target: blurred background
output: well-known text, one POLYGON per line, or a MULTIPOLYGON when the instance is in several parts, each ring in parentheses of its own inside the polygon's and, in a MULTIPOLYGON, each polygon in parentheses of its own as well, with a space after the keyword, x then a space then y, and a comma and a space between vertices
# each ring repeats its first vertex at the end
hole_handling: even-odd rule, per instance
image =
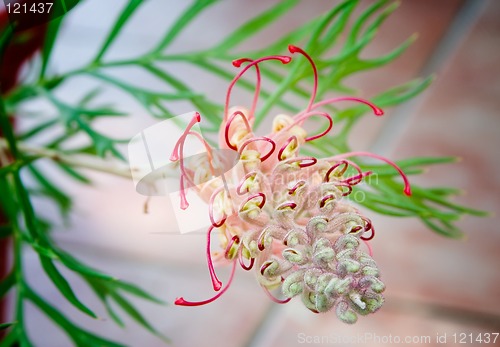
MULTIPOLYGON (((285 305, 277 305, 269 300, 250 274, 238 269, 232 288, 218 300, 203 307, 175 307, 172 302, 179 296, 195 300, 212 296, 204 249, 205 237, 202 233, 179 234, 168 196, 152 198, 147 215, 142 209, 146 198, 136 193, 132 181, 103 174, 91 173, 95 183, 89 187, 61 180, 63 186, 75 199, 75 207, 68 225, 59 222, 54 235, 61 247, 95 267, 141 286, 170 304, 163 306, 131 299, 160 332, 171 338, 174 346, 292 346, 305 344, 300 338, 306 336, 328 336, 349 337, 367 333, 379 336, 430 336, 434 345, 437 334, 447 334, 447 345, 454 345, 451 334, 500 332, 500 275, 498 270, 500 238, 498 214, 500 210, 500 157, 497 152, 500 147, 500 2, 493 0, 404 0, 397 11, 388 19, 366 53, 376 56, 389 51, 413 34, 418 33, 418 40, 395 62, 382 69, 356 76, 349 81, 366 97, 419 76, 436 75, 436 80, 422 95, 402 106, 389 110, 383 119, 365 118, 352 133, 352 147, 357 150, 368 150, 396 159, 418 156, 459 156, 459 163, 434 167, 425 175, 417 177, 415 182, 427 186, 447 185, 462 188, 464 193, 456 201, 475 208, 493 212, 493 217, 481 218, 468 217, 459 223, 468 236, 462 241, 447 239, 432 232, 416 220, 389 218, 369 212, 378 233, 373 241, 374 257, 382 270, 382 277, 387 286, 386 303, 377 314, 360 318, 355 326, 344 325, 332 314, 313 315, 296 299, 285 305)), ((117 0, 86 0, 70 13, 54 49, 52 69, 66 71, 86 63, 92 56, 126 1, 117 0)), ((114 324, 86 284, 74 275, 66 272, 81 300, 103 318, 97 321, 85 317, 63 300, 41 270, 36 254, 31 254, 25 262, 32 283, 46 299, 63 310, 70 318, 99 333, 130 345, 162 346, 162 341, 130 321, 123 330, 114 324)), ((209 47, 247 20, 273 5, 274 1, 237 1, 222 1, 208 9, 173 43, 172 50, 188 51, 194 47, 209 47)), ((151 0, 140 9, 111 50, 108 58, 126 58, 148 50, 156 43, 161 33, 187 6, 186 2, 151 0)), ((133 115, 121 123, 101 122, 99 128, 117 137, 130 137, 155 122, 133 99, 115 90, 106 89, 100 98, 112 102, 133 115)), ((320 1, 302 3, 253 40, 252 44, 264 47, 284 32, 325 11, 338 1, 320 1)), ((31 305, 27 307, 28 332, 38 346, 69 346, 69 339, 31 305)), ((215 99, 224 100, 227 82, 210 78, 179 63, 173 70, 176 76, 190 76, 191 83, 215 99)), ((59 88, 59 97, 76 101, 94 81, 77 78, 59 88)), ((159 82, 136 70, 117 69, 116 73, 141 85, 153 86, 159 82)), ((37 211, 57 221, 57 209, 42 200, 35 200, 37 211)), ((171 108, 179 114, 193 110, 180 103, 171 108)), ((235 96, 235 103, 250 103, 251 95, 235 96)), ((43 104, 26 105, 26 112, 43 108, 43 104)), ((29 121, 19 123, 19 130, 30 128, 29 121)), ((369 341, 364 345, 383 346, 385 342, 369 341)), ((358 13, 373 1, 362 1, 358 13)))

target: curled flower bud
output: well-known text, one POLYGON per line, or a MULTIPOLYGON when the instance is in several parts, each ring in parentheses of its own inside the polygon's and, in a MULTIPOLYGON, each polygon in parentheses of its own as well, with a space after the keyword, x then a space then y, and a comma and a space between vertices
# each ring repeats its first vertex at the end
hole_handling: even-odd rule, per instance
POLYGON ((285 296, 286 297, 291 298, 302 293, 303 289, 304 274, 303 271, 297 271, 287 277, 283 282, 282 287, 282 291, 285 296))
POLYGON ((349 304, 345 301, 339 301, 336 305, 335 309, 337 317, 342 321, 348 324, 354 324, 357 320, 357 316, 355 312, 351 309, 349 304))

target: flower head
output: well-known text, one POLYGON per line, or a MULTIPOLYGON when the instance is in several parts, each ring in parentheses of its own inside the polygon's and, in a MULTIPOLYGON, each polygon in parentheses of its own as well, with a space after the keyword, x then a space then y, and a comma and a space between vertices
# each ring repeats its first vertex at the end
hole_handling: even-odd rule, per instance
POLYGON ((384 284, 380 280, 379 271, 368 242, 376 235, 372 222, 346 200, 354 187, 373 172, 365 171, 348 158, 355 156, 370 156, 384 161, 394 167, 401 175, 405 183, 404 194, 411 195, 410 186, 406 176, 392 161, 368 152, 351 152, 323 158, 302 155, 299 150, 306 143, 325 136, 333 127, 332 117, 328 113, 318 110, 321 106, 342 101, 352 101, 362 103, 370 107, 376 116, 383 116, 383 111, 369 101, 352 97, 344 97, 315 102, 318 80, 316 67, 310 56, 300 48, 292 45, 288 47, 291 54, 301 54, 310 62, 314 75, 314 84, 312 93, 306 109, 293 116, 280 114, 274 118, 271 132, 265 136, 257 136, 253 131, 254 115, 260 90, 261 78, 259 64, 274 60, 286 65, 292 61, 292 56, 269 56, 254 60, 246 58, 234 61, 232 65, 242 69, 229 85, 223 119, 219 133, 219 147, 236 152, 238 157, 236 165, 226 172, 220 169, 227 158, 219 155, 198 135, 191 130, 194 124, 201 121, 200 115, 196 113, 175 147, 170 160, 180 161, 181 178, 180 182, 181 208, 189 208, 186 196, 187 182, 208 204, 208 213, 212 224, 207 231, 206 255, 213 288, 218 293, 210 299, 198 302, 188 301, 182 298, 175 300, 177 305, 194 306, 206 304, 220 297, 229 287, 238 264, 245 270, 254 269, 258 282, 274 302, 285 303, 295 296, 300 296, 305 306, 316 313, 334 310, 339 319, 347 323, 355 323, 358 314, 364 315, 375 312, 383 303, 384 284), (254 99, 250 109, 230 106, 230 96, 235 83, 251 68, 255 68, 257 79, 254 99), (183 145, 189 135, 194 136, 207 147, 206 161, 189 166, 183 163, 183 145), (303 125, 311 117, 326 118, 326 128, 318 134, 308 134, 303 125), (213 262, 233 264, 230 278, 224 287, 217 276, 213 262), (219 230, 221 251, 213 253, 210 248, 213 229, 219 230), (281 299, 274 296, 270 290, 281 288, 281 299))

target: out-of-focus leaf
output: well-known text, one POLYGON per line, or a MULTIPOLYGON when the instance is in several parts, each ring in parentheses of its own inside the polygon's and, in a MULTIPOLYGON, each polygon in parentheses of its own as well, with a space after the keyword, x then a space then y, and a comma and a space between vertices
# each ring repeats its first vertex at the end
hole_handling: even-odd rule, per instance
POLYGON ((63 17, 59 17, 52 20, 48 23, 47 29, 44 40, 44 45, 42 51, 42 65, 40 69, 40 74, 39 79, 42 80, 45 78, 46 70, 48 66, 53 49, 54 44, 58 35, 60 27, 63 17))
POLYGON ((9 323, 1 323, 0 326, 0 330, 4 330, 16 324, 16 322, 11 322, 9 323))
POLYGON ((113 298, 116 303, 132 318, 138 323, 151 332, 156 335, 163 337, 140 313, 131 303, 122 296, 116 292, 110 292, 110 297, 113 298))
POLYGON ((4 298, 3 297, 12 287, 15 283, 16 281, 14 272, 10 272, 0 283, 0 298, 4 298))
POLYGON ((14 176, 14 181, 20 206, 21 206, 23 213, 24 220, 29 233, 32 238, 37 241, 39 240, 43 240, 47 237, 41 233, 38 229, 37 223, 37 219, 28 193, 24 184, 20 176, 20 172, 15 172, 13 176, 14 176))
POLYGON ((278 3, 277 5, 262 13, 258 16, 245 23, 234 31, 215 47, 210 49, 210 52, 217 54, 220 52, 225 52, 233 48, 256 34, 267 26, 274 22, 278 18, 287 12, 297 4, 299 0, 285 0, 278 3))
MULTIPOLYGON (((220 124, 222 117, 222 109, 216 106, 211 103, 203 96, 197 96, 190 98, 191 101, 198 111, 203 115, 204 119, 209 120, 217 129, 220 124)), ((190 91, 189 87, 179 80, 165 71, 151 65, 145 65, 144 68, 171 86, 177 89, 181 93, 186 93, 190 91)))
POLYGON ((26 236, 25 239, 27 239, 30 243, 33 249, 41 256, 48 257, 46 258, 53 259, 58 259, 57 255, 52 249, 47 247, 48 246, 43 246, 36 242, 26 236))
POLYGON ((348 0, 334 7, 324 15, 322 19, 318 21, 317 27, 313 30, 307 45, 307 50, 319 57, 324 52, 335 44, 336 40, 342 31, 346 26, 350 15, 358 2, 357 0, 348 0))
POLYGON ((367 23, 368 19, 373 15, 389 1, 386 0, 379 0, 369 7, 358 17, 354 23, 350 32, 346 40, 345 47, 353 46, 356 42, 363 26, 367 23))
POLYGON ((118 35, 121 31, 123 27, 128 21, 129 18, 134 14, 136 10, 140 5, 145 2, 142 0, 129 0, 127 4, 123 10, 120 14, 106 38, 102 46, 99 50, 94 60, 95 63, 99 62, 107 51, 118 35))
POLYGON ((126 282, 122 281, 118 281, 113 284, 113 285, 122 290, 141 298, 154 302, 161 304, 165 304, 165 302, 155 297, 133 284, 126 282))
POLYGON ((123 328, 125 325, 121 318, 119 316, 112 307, 112 306, 109 299, 107 298, 102 298, 102 301, 105 306, 106 310, 107 311, 109 315, 117 325, 123 328))
POLYGON ((168 118, 173 117, 173 113, 168 110, 162 102, 169 101, 182 100, 191 99, 201 95, 191 91, 187 92, 181 92, 173 94, 151 91, 134 87, 111 77, 98 73, 92 73, 93 76, 98 78, 119 88, 128 93, 138 101, 146 109, 150 112, 150 114, 158 118, 168 118))
POLYGON ((57 202, 63 216, 67 215, 72 205, 71 198, 46 177, 48 176, 44 174, 32 165, 28 165, 28 170, 45 191, 53 200, 57 202))
POLYGON ((182 30, 204 10, 209 6, 217 2, 217 0, 195 0, 193 4, 180 16, 178 18, 169 29, 155 49, 149 54, 155 55, 166 49, 175 38, 180 34, 182 30))
POLYGON ((0 177, 5 177, 5 176, 13 173, 18 171, 25 166, 28 165, 39 157, 35 157, 31 156, 31 157, 20 159, 22 160, 17 160, 14 162, 10 164, 0 167, 0 177))
POLYGON ((14 31, 13 25, 9 22, 5 26, 0 33, 0 56, 4 56, 4 51, 7 46, 10 42, 12 35, 14 31))
POLYGON ((81 311, 93 318, 98 318, 95 314, 77 298, 72 289, 70 285, 64 277, 60 273, 56 267, 53 263, 52 260, 44 256, 40 255, 39 259, 42 266, 44 270, 56 287, 60 292, 70 303, 81 311))
POLYGON ((411 36, 399 46, 392 51, 387 54, 373 59, 363 60, 360 61, 360 66, 356 66, 357 70, 352 71, 357 71, 378 68, 388 64, 397 58, 403 53, 405 52, 407 48, 413 44, 419 36, 415 34, 411 36))
POLYGON ((392 88, 387 91, 380 94, 373 98, 373 102, 377 104, 379 107, 383 107, 392 106, 402 103, 412 98, 420 93, 428 87, 432 82, 435 76, 430 76, 424 79, 417 79, 396 87, 392 88))
POLYGON ((58 119, 52 119, 38 124, 32 128, 23 133, 18 136, 19 140, 25 140, 38 134, 43 131, 47 129, 49 129, 53 126, 58 123, 58 119))
POLYGON ((0 225, 0 239, 8 237, 13 233, 13 229, 11 225, 0 225))
POLYGON ((86 176, 79 172, 78 170, 73 168, 73 167, 68 165, 61 162, 56 162, 58 168, 59 168, 72 178, 81 183, 86 184, 91 184, 92 181, 86 176))
POLYGON ((446 221, 422 217, 421 220, 426 226, 440 234, 444 236, 452 238, 459 239, 464 237, 464 233, 456 227, 449 223, 444 222, 446 221))
POLYGON ((17 347, 19 341, 18 330, 16 329, 12 329, 0 342, 0 347, 8 347, 15 346, 17 347))
POLYGON ((168 342, 168 339, 157 331, 140 313, 132 304, 119 293, 119 289, 125 291, 133 295, 158 303, 164 303, 137 287, 128 283, 120 281, 110 282, 104 281, 96 278, 84 277, 96 294, 105 305, 106 308, 112 319, 118 324, 122 326, 125 324, 113 309, 110 301, 113 300, 133 319, 148 330, 168 342))
POLYGON ((125 347, 125 346, 116 342, 102 338, 93 334, 90 332, 82 329, 77 326, 66 317, 58 310, 44 300, 30 288, 26 287, 25 289, 26 297, 31 301, 53 321, 62 328, 77 346, 91 346, 114 347, 125 347))
POLYGON ((19 154, 17 146, 16 139, 7 115, 5 109, 5 105, 1 96, 0 98, 0 129, 2 129, 2 134, 6 139, 13 157, 16 158, 15 159, 19 157, 19 154))
POLYGON ((88 277, 101 279, 107 281, 114 282, 118 281, 117 278, 110 276, 105 274, 100 271, 86 265, 85 265, 68 253, 63 251, 59 249, 54 249, 61 263, 71 270, 72 270, 80 274, 88 277))

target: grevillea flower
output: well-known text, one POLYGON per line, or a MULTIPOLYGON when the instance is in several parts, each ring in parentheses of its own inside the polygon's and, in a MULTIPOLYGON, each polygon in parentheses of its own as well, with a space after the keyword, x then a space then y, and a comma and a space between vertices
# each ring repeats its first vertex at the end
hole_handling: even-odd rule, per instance
POLYGON ((376 116, 383 116, 383 111, 369 101, 352 97, 344 97, 315 102, 318 80, 317 69, 311 57, 299 47, 289 45, 289 53, 303 55, 310 62, 314 75, 314 86, 306 109, 294 116, 278 115, 274 118, 271 132, 265 136, 256 136, 253 129, 255 111, 260 90, 261 78, 259 65, 270 60, 289 65, 293 57, 284 55, 269 56, 254 60, 246 58, 233 61, 233 65, 241 70, 229 85, 226 98, 224 115, 219 134, 219 148, 234 151, 240 160, 229 171, 223 172, 225 156, 221 156, 197 133, 192 130, 193 125, 202 120, 197 112, 172 151, 171 161, 179 161, 181 173, 180 186, 181 208, 187 209, 186 189, 194 189, 207 203, 211 225, 207 232, 206 256, 215 296, 205 301, 194 302, 179 298, 174 302, 178 305, 195 306, 210 303, 219 297, 229 288, 238 263, 244 270, 254 269, 259 283, 272 300, 279 303, 286 303, 296 296, 300 296, 305 306, 316 313, 334 310, 339 319, 347 323, 355 323, 358 314, 364 315, 377 311, 383 303, 383 284, 368 241, 374 237, 375 231, 370 219, 361 214, 345 197, 371 172, 363 172, 360 167, 348 158, 356 156, 370 156, 386 162, 399 172, 405 183, 404 194, 411 195, 409 182, 402 170, 392 161, 367 152, 351 152, 324 158, 301 155, 300 150, 305 143, 323 137, 332 129, 333 123, 331 115, 318 109, 323 105, 344 101, 360 102, 370 107, 376 116), (229 107, 232 89, 239 79, 251 68, 255 70, 257 77, 254 99, 251 108, 229 107), (193 164, 183 161, 183 145, 190 134, 206 146, 207 155, 193 164), (309 135, 303 126, 305 121, 314 116, 324 117, 329 125, 319 134, 309 135), (213 268, 216 263, 232 263, 232 272, 224 287, 213 268), (214 230, 219 232, 222 251, 211 253, 211 237, 214 230), (274 296, 270 290, 281 288, 281 299, 274 296))

